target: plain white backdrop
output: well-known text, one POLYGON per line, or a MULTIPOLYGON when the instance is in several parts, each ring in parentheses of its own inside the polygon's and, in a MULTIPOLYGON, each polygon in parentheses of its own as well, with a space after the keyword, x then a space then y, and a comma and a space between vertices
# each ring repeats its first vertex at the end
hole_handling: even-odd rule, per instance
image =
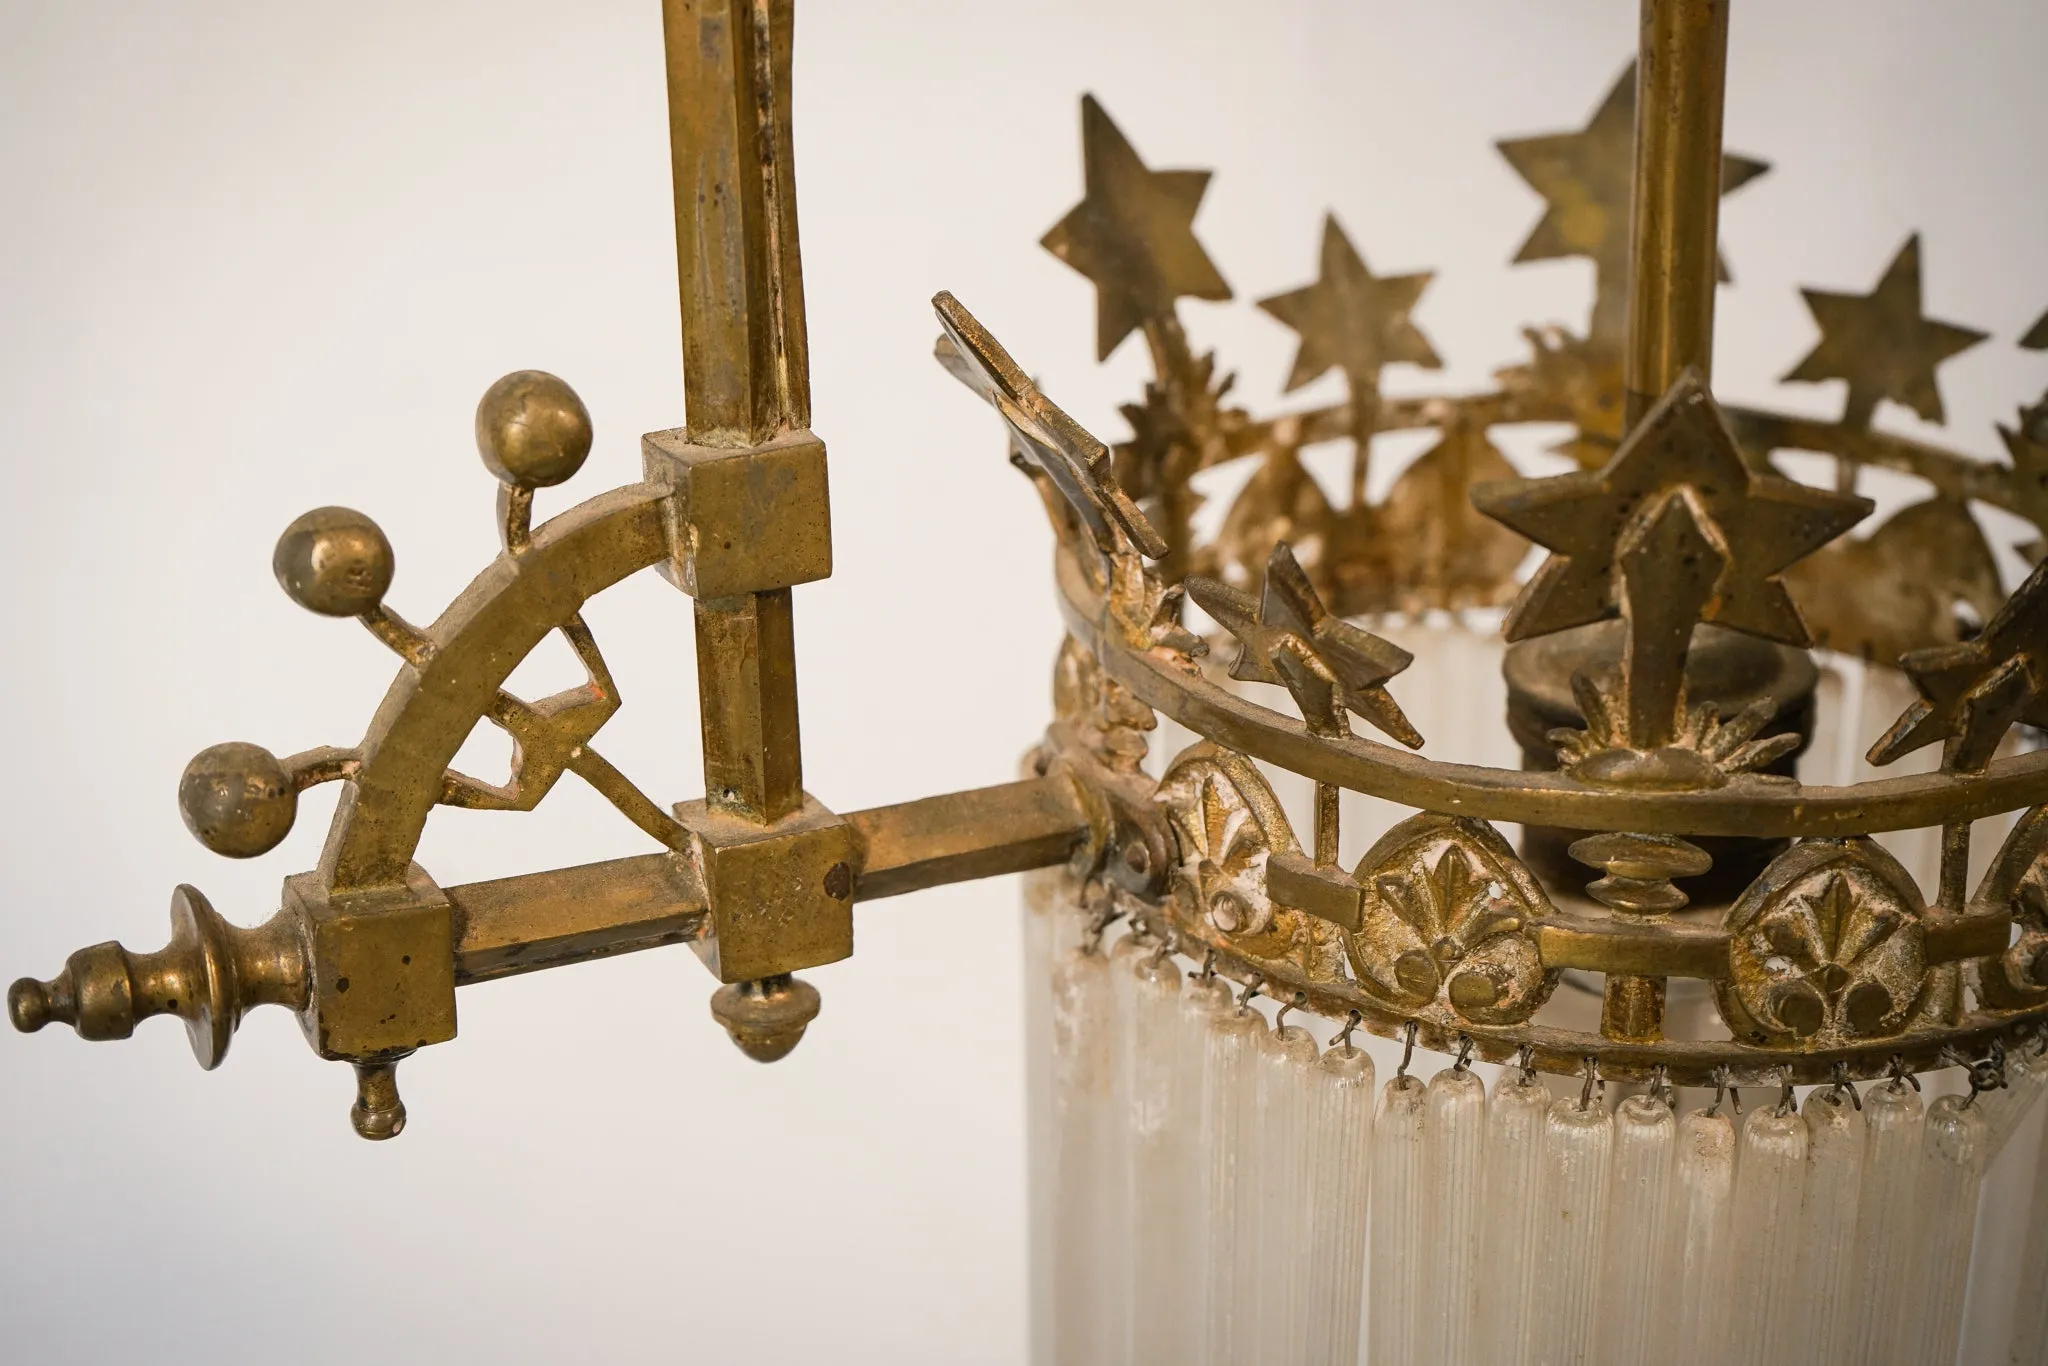
MULTIPOLYGON (((333 790, 309 798, 286 845, 253 865, 211 858, 182 831, 172 797, 185 759, 226 738, 287 751, 357 738, 394 666, 362 631, 295 610, 269 579, 271 540, 302 509, 341 502, 377 516, 399 551, 393 607, 429 619, 495 551, 491 487, 469 436, 474 400, 503 371, 546 367, 580 389, 599 433, 587 470, 541 510, 638 478, 637 435, 682 419, 659 15, 655 0, 375 0, 344 7, 231 0, 4 0, 0 24, 0 446, 9 519, 0 547, 8 779, 0 789, 0 977, 53 974, 74 947, 107 938, 157 948, 171 886, 190 880, 242 924, 269 915, 282 877, 314 863, 333 790)), ((304 1362, 1021 1362, 1024 1350, 1023 1114, 1015 887, 1004 881, 863 907, 855 960, 813 973, 825 1013, 790 1060, 768 1069, 743 1060, 706 1015, 711 981, 686 951, 657 952, 464 990, 460 1038, 401 1067, 412 1127, 384 1146, 351 1135, 348 1070, 316 1062, 282 1011, 251 1017, 219 1073, 199 1073, 174 1022, 150 1023, 125 1045, 0 1037, 0 1361, 181 1364, 249 1354, 304 1362)), ((1470 388, 1519 355, 1519 323, 1584 317, 1588 266, 1506 266, 1540 209, 1490 141, 1579 126, 1632 52, 1630 0, 1533 7, 1167 0, 805 0, 798 18, 797 158, 818 429, 831 446, 837 573, 797 595, 807 786, 839 810, 1005 780, 1043 722, 1056 632, 1042 516, 985 413, 931 363, 930 294, 952 288, 1082 421, 1113 440, 1144 373, 1137 346, 1095 366, 1090 288, 1034 244, 1079 194, 1078 96, 1094 90, 1151 163, 1216 169, 1198 229, 1240 299, 1185 308, 1197 343, 1220 346, 1248 401, 1272 412, 1293 341, 1248 303, 1309 277, 1323 209, 1335 208, 1377 271, 1439 270, 1416 316, 1448 363, 1441 375, 1389 375, 1389 389, 1470 388)), ((1813 339, 1795 284, 1868 290, 1909 230, 1922 229, 1929 312, 1995 334, 1941 373, 1956 447, 1997 459, 1993 423, 2048 384, 2048 358, 2011 345, 2048 304, 2042 7, 1836 3, 1737 7, 1726 141, 1776 168, 1727 202, 1717 383, 1726 396, 1833 414, 1836 387, 1775 387, 1813 339)), ((600 743, 645 789, 672 801, 700 790, 688 602, 651 575, 600 598, 587 613, 628 703, 600 743)), ((436 815, 420 859, 445 884, 641 851, 638 834, 571 779, 534 816, 436 815)), ((548 655, 520 681, 559 687, 568 666, 548 655)))

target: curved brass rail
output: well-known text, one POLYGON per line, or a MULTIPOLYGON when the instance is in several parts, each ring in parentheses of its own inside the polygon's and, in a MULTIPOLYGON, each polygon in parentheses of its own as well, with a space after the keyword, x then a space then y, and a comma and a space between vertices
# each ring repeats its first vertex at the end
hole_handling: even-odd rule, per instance
POLYGON ((669 490, 664 485, 638 484, 603 493, 555 517, 534 531, 530 545, 517 554, 501 553, 424 633, 433 648, 421 662, 403 664, 362 740, 360 766, 340 799, 322 856, 319 873, 332 891, 402 886, 425 823, 441 791, 441 778, 478 720, 489 711, 502 683, 540 641, 578 611, 587 599, 667 556, 661 509, 669 490))
POLYGON ((1098 658, 1104 671, 1149 706, 1207 739, 1315 780, 1425 811, 1572 829, 1694 836, 1808 837, 1865 834, 1981 818, 2048 802, 2048 750, 1999 760, 1977 776, 1934 773, 1879 779, 1844 787, 1811 786, 1746 774, 1714 790, 1639 792, 1591 787, 1564 775, 1437 762, 1356 735, 1321 740, 1289 716, 1246 700, 1155 652, 1134 650, 1100 627, 1106 605, 1063 544, 1058 553, 1056 575, 1066 628, 1098 658))

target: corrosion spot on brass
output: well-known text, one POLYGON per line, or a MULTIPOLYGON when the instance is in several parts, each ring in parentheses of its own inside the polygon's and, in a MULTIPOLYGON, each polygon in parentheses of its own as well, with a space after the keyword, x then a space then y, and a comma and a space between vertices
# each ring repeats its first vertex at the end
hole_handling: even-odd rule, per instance
POLYGON ((291 776, 275 755, 260 746, 242 742, 228 742, 210 747, 191 759, 181 776, 178 791, 178 808, 188 829, 208 850, 232 858, 252 858, 267 852, 281 842, 294 826, 298 795, 291 776))

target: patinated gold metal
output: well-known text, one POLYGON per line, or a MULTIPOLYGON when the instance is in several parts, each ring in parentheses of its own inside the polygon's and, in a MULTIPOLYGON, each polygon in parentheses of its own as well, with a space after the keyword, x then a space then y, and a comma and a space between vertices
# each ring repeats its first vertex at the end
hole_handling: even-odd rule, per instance
MULTIPOLYGON (((1555 1071, 1685 1083, 1847 1080, 1974 1056, 2048 1019, 2048 756, 2011 736, 2048 723, 2048 567, 2005 598, 1977 502, 2028 520, 2037 561, 2048 522, 2048 400, 2020 410, 1996 464, 1874 429, 1881 399, 1942 419, 1935 368, 1984 334, 1925 316, 1917 235, 1868 297, 1807 291, 1822 340, 1786 378, 1847 383, 1839 422, 1720 404, 1709 388, 1720 197, 1765 169, 1721 150, 1726 0, 1644 0, 1639 54, 1583 130, 1499 144, 1546 207, 1518 260, 1589 257, 1596 276, 1587 326, 1529 328, 1526 355, 1483 392, 1417 397, 1388 392, 1390 367, 1441 365, 1417 318, 1429 271, 1374 276, 1358 243, 1326 216, 1317 279, 1259 305, 1299 337, 1289 392, 1336 368, 1348 395, 1319 409, 1254 416, 1178 317, 1179 300, 1231 298, 1194 226, 1210 173, 1151 169, 1092 96, 1082 101, 1083 196, 1042 243, 1095 285, 1097 356, 1141 333, 1154 368, 1119 444, 1074 421, 951 293, 937 296, 938 360, 999 415, 1003 448, 1047 506, 1063 621, 1051 724, 1019 781, 841 815, 804 789, 795 667, 795 590, 832 572, 828 457, 813 423, 792 149, 793 0, 663 0, 687 421, 642 439, 644 478, 533 525, 533 492, 574 478, 594 445, 593 417, 564 380, 522 370, 489 387, 475 416, 502 551, 435 620, 418 626, 391 607, 397 556, 372 517, 323 507, 287 527, 273 561, 285 593, 316 614, 355 618, 397 658, 397 675, 359 743, 279 757, 246 741, 203 750, 179 781, 179 812, 207 849, 244 859, 278 846, 309 786, 342 784, 319 865, 285 879, 276 916, 245 931, 180 887, 166 949, 84 948, 53 981, 17 981, 7 1007, 19 1030, 66 1022, 88 1039, 124 1038, 149 1015, 177 1015, 209 1068, 256 1005, 294 1010, 317 1054, 352 1065, 357 1132, 388 1139, 406 1126, 397 1063, 455 1035, 457 987, 621 953, 688 943, 719 980, 710 1011, 751 1058, 786 1056, 822 1008, 799 972, 852 954, 857 903, 1009 872, 1063 866, 1082 897, 1234 979, 1388 1035, 1555 1071), (590 597, 653 568, 692 598, 706 780, 699 798, 650 797, 595 747, 624 698, 582 613, 590 597), (441 889, 415 855, 436 806, 530 812, 573 772, 649 839, 634 857, 441 889), (1529 770, 1454 765, 1428 753, 1399 696, 1428 686, 1379 614, 1480 625, 1507 604, 1509 725, 1529 770), (1903 668, 1923 695, 1870 750, 1876 764, 1941 741, 1940 770, 1839 786, 1801 783, 1793 759, 1815 728, 1815 644, 1903 668), (1576 473, 1524 479, 1501 452, 1494 427, 1565 422, 1576 473), (514 667, 556 632, 585 668, 583 684, 534 701, 507 690, 514 667), (1348 789, 1408 811, 1350 868, 1338 861, 1338 799, 1348 789), (1666 1038, 1667 982, 1706 981, 1732 1038, 1666 1038), (1927 492, 1860 540, 1862 465, 1914 478, 1927 492), (1599 1031, 1549 1024, 1545 1005, 1566 972, 1604 978, 1599 1031), (1921 888, 1871 836, 1920 827, 1943 832, 1937 885, 1921 888), (1370 445, 1396 430, 1435 435, 1379 502, 1369 499, 1370 445), (1197 477, 1233 461, 1252 466, 1212 537, 1196 535, 1197 477), (476 778, 451 766, 480 719, 512 737, 510 772, 476 778), (1259 763, 1314 783, 1313 829, 1302 847, 1259 763), (1967 886, 1973 822, 2020 812, 1989 875, 1967 886), (1351 444, 1349 497, 1320 487, 1302 452, 1326 441, 1351 444), (1834 489, 1796 482, 1772 463, 1786 449, 1833 457, 1834 489), (1178 755, 1153 754, 1162 714, 1201 737, 1178 755), (1515 577, 1532 543, 1551 553, 1525 588, 1515 577), (1300 719, 1245 691, 1285 687, 1300 719), (1234 643, 1227 670, 1195 623, 1234 643), (1352 732, 1355 714, 1402 747, 1352 732)), ((2021 344, 2048 346, 2047 318, 2021 344)))

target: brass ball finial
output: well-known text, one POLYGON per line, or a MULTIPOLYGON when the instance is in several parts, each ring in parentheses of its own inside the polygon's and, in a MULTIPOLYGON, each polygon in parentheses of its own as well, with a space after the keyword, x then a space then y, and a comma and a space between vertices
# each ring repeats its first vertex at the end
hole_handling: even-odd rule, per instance
POLYGON ((395 1075, 397 1062, 396 1058, 383 1061, 354 1063, 358 1093, 350 1112, 351 1122, 358 1135, 366 1140, 379 1141, 397 1137, 406 1125, 407 1112, 396 1085, 395 1075))
POLYGON ((559 485, 575 475, 589 454, 593 439, 592 421, 582 401, 566 382, 544 371, 522 370, 502 377, 487 390, 476 409, 475 428, 478 449, 487 468, 504 484, 529 489, 559 485))
POLYGON ((14 982, 8 991, 7 1002, 9 1019, 17 1030, 24 1033, 35 1033, 49 1023, 53 1017, 49 995, 42 983, 32 978, 24 977, 14 982))
POLYGON ((297 791, 290 775, 275 755, 260 746, 243 742, 229 742, 210 747, 190 760, 179 781, 178 798, 180 813, 189 830, 209 850, 230 858, 252 858, 272 850, 292 830, 296 815, 297 791))
POLYGON ((273 555, 273 571, 281 587, 299 605, 318 614, 337 617, 355 617, 379 607, 393 579, 395 560, 391 545, 377 524, 365 514, 343 507, 324 507, 302 514, 289 525, 279 539, 273 555))
POLYGON ((788 1055, 801 1040, 809 1023, 820 1013, 820 994, 808 983, 787 974, 772 977, 722 986, 712 997, 711 1012, 743 1053, 761 1063, 774 1062, 788 1055))

